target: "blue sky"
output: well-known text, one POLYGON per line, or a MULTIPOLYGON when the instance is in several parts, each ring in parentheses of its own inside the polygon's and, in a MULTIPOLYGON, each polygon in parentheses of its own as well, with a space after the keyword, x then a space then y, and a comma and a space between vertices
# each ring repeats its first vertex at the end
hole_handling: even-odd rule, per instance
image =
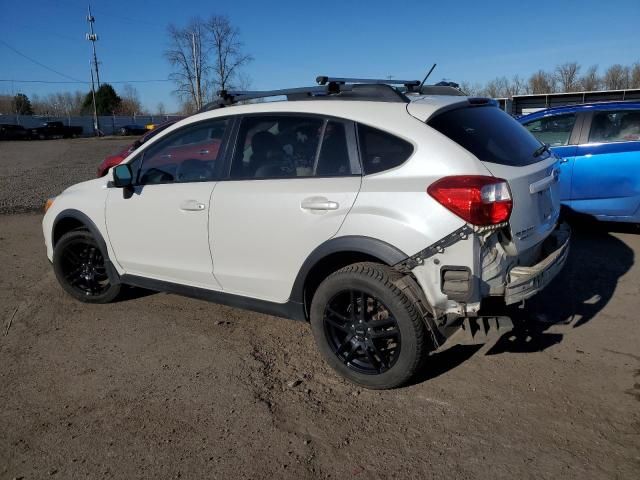
MULTIPOLYGON (((327 2, 289 1, 258 1, 222 2, 194 0, 96 0, 92 2, 96 31, 100 37, 97 47, 103 81, 167 79, 170 69, 162 54, 167 45, 166 26, 172 22, 180 26, 197 15, 226 14, 240 30, 246 49, 256 60, 246 69, 255 90, 310 85, 318 74, 372 77, 421 78, 433 62, 439 64, 430 80, 469 81, 483 83, 497 76, 529 75, 540 68, 549 69, 564 61, 577 61, 584 66, 598 63, 601 71, 613 63, 630 64, 640 60, 638 37, 640 21, 640 0, 583 1, 567 0, 525 2, 494 0, 423 1, 409 2, 340 0, 327 2)), ((90 43, 83 38, 88 28, 85 19, 87 2, 80 0, 0 0, 0 40, 41 63, 73 78, 89 81, 90 43)), ((0 79, 63 81, 67 79, 29 61, 0 43, 0 79)), ((152 109, 162 100, 170 111, 178 105, 170 82, 134 83, 145 106, 152 109)), ((23 83, 0 82, 0 93, 24 92, 29 95, 64 90, 86 89, 84 85, 23 83)))

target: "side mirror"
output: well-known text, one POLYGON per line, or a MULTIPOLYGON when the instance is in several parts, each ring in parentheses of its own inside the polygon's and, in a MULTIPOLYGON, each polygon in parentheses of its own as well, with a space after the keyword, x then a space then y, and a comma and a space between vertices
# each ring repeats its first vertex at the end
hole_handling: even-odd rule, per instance
POLYGON ((130 187, 133 183, 133 176, 131 168, 129 164, 121 164, 114 167, 113 172, 113 186, 120 188, 130 187))

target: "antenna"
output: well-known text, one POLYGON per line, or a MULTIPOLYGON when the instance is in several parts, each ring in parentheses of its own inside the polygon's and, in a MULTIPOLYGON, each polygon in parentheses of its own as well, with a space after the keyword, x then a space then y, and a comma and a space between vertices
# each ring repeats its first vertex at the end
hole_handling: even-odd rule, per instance
POLYGON ((86 33, 86 39, 92 42, 93 54, 93 62, 95 69, 98 88, 100 87, 100 83, 98 63, 97 59, 95 43, 98 39, 98 35, 94 32, 93 28, 93 24, 95 21, 95 17, 91 13, 90 5, 88 5, 88 9, 87 22, 89 23, 90 33, 86 33))
POLYGON ((419 86, 418 91, 419 92, 421 92, 422 88, 424 85, 426 81, 436 67, 436 63, 434 63, 431 68, 428 72, 419 86))

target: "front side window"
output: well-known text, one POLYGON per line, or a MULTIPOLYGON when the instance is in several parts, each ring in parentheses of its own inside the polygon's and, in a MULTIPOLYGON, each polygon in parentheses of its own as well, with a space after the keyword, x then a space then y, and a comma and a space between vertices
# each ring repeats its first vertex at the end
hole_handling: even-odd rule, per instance
POLYGON ((564 115, 557 115, 545 117, 523 124, 540 142, 553 146, 567 146, 575 123, 576 118, 575 114, 566 114, 564 115))
POLYGON ((231 168, 231 179, 254 179, 351 175, 345 123, 321 118, 291 115, 278 115, 276 116, 265 116, 247 117, 242 120, 231 168))
POLYGON ((412 144, 389 133, 362 124, 358 124, 358 135, 363 169, 365 174, 371 174, 376 173, 396 167, 405 162, 413 152, 413 148, 412 144))
POLYGON ((138 174, 138 183, 142 185, 181 182, 211 181, 215 179, 216 168, 228 120, 223 119, 203 122, 193 126, 188 126, 181 129, 160 140, 142 153, 141 162, 141 167, 138 174))
POLYGON ((593 116, 588 142, 590 143, 607 143, 631 141, 640 141, 640 111, 637 110, 633 111, 621 111, 595 112, 593 116))

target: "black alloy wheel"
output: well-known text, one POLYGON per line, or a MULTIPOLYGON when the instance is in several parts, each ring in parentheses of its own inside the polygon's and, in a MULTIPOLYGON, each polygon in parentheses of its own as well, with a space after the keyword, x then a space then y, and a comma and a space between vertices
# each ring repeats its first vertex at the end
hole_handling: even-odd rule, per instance
POLYGON ((105 303, 114 299, 120 291, 120 285, 112 283, 106 268, 104 255, 90 232, 83 230, 75 230, 65 234, 57 243, 54 250, 54 269, 57 278, 62 287, 71 295, 81 301, 91 303, 105 303))
POLYGON ((326 306, 324 314, 324 327, 328 342, 336 356, 349 368, 357 372, 367 374, 381 374, 393 366, 397 360, 401 349, 401 335, 396 319, 386 306, 379 299, 364 291, 351 289, 342 291, 335 295, 326 306))
POLYGON ((333 273, 323 280, 315 291, 310 305, 310 322, 315 341, 326 362, 341 375, 352 382, 367 388, 380 389, 395 388, 405 383, 414 375, 428 354, 435 346, 426 324, 413 300, 396 283, 403 277, 401 273, 386 265, 370 262, 363 262, 349 265, 333 273))

